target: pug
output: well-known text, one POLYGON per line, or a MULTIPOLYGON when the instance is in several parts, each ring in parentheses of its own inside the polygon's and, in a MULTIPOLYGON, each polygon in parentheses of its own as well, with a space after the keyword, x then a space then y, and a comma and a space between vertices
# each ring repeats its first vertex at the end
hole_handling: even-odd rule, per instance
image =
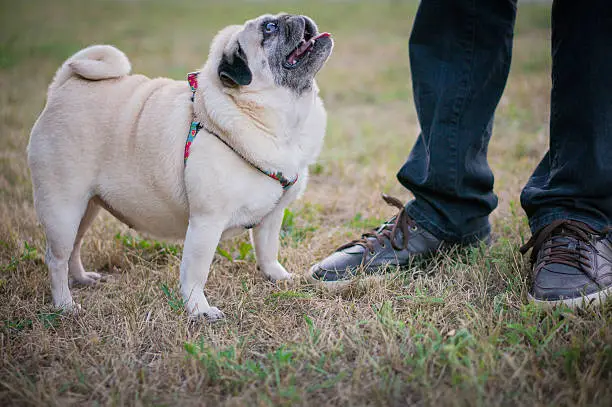
POLYGON ((53 305, 68 310, 79 310, 69 290, 69 277, 82 284, 95 284, 101 277, 98 273, 84 271, 80 253, 84 235, 101 208, 136 230, 160 238, 185 240, 180 270, 180 287, 188 315, 213 321, 225 317, 219 309, 210 305, 203 291, 219 241, 249 230, 259 269, 270 281, 286 280, 292 277, 278 261, 279 235, 284 209, 304 191, 308 178, 308 165, 315 161, 321 149, 326 127, 326 113, 314 78, 332 53, 333 41, 328 33, 320 33, 314 21, 306 16, 281 14, 263 16, 222 30, 214 37, 206 64, 186 81, 130 75, 130 62, 120 50, 108 45, 95 45, 77 52, 59 68, 49 88, 46 106, 33 127, 28 147, 28 161, 32 178, 35 208, 47 240, 45 262, 49 268, 53 305))

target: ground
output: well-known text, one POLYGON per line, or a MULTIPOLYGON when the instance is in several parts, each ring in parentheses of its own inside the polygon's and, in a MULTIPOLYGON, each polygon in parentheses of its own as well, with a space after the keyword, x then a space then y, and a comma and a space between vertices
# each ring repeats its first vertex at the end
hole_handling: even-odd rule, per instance
POLYGON ((247 236, 221 244, 207 287, 208 298, 226 313, 225 323, 189 323, 177 294, 181 245, 143 238, 106 214, 98 219, 86 239, 83 256, 86 268, 109 276, 96 288, 73 287, 73 294, 86 310, 76 317, 59 313, 51 307, 49 282, 43 259, 45 240, 33 210, 31 187, 25 156, 29 132, 45 101, 46 88, 59 64, 78 49, 93 43, 112 43, 127 53, 136 72, 180 79, 205 61, 210 40, 221 27, 267 12, 289 11, 309 14, 337 40, 334 54, 319 76, 319 85, 328 110, 329 124, 324 148, 304 197, 287 211, 283 227, 281 261, 290 271, 303 275, 314 261, 395 213, 380 200, 381 191, 407 200, 411 195, 397 184, 395 173, 406 158, 419 130, 411 93, 407 43, 418 2, 388 1, 297 2, 233 1, 0 1, 0 405, 408 405, 606 405, 612 398, 612 305, 581 311, 562 309, 546 312, 529 305, 526 297, 531 277, 527 262, 517 250, 531 235, 518 201, 520 189, 547 148, 550 78, 549 5, 520 3, 513 62, 507 88, 498 109, 489 157, 495 175, 499 206, 491 218, 495 235, 491 247, 451 252, 382 279, 360 279, 346 291, 332 294, 301 281, 290 286, 274 285, 258 274, 247 236))

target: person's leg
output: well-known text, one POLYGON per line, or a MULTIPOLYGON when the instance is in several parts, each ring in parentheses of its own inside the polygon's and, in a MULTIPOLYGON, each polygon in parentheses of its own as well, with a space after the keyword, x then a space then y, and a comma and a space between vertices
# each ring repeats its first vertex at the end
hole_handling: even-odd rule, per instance
POLYGON ((534 284, 531 295, 535 301, 551 304, 562 302, 571 306, 581 306, 585 300, 598 301, 611 294, 612 280, 612 240, 606 229, 610 227, 612 219, 612 115, 612 3, 608 0, 593 0, 587 3, 557 0, 553 3, 552 22, 552 82, 549 150, 529 180, 521 195, 521 203, 528 216, 534 237, 524 249, 533 248, 534 284))
POLYGON ((514 22, 516 13, 516 0, 422 0, 419 7, 410 40, 410 56, 416 108, 422 131, 406 163, 398 174, 399 181, 414 193, 416 199, 405 207, 400 201, 386 197, 387 202, 399 208, 399 214, 376 231, 344 246, 311 268, 311 275, 314 280, 334 283, 351 277, 355 271, 363 267, 366 273, 376 272, 388 265, 401 266, 408 264, 413 257, 438 251, 443 241, 454 243, 468 243, 487 238, 490 230, 488 215, 496 207, 497 199, 492 191, 493 177, 486 160, 487 145, 491 134, 494 111, 504 89, 510 65, 514 22))
POLYGON ((610 225, 612 217, 612 2, 608 0, 592 0, 589 4, 571 1, 555 1, 553 5, 552 36, 552 79, 550 133, 550 149, 538 166, 521 194, 521 203, 530 220, 530 225, 533 232, 557 219, 571 219, 585 222, 597 229, 610 225))
POLYGON ((451 1, 422 1, 410 40, 410 56, 415 104, 422 130, 407 161, 397 175, 399 181, 414 194, 415 199, 407 205, 408 214, 420 224, 442 240, 457 242, 470 242, 487 236, 490 231, 488 216, 497 205, 497 198, 493 192, 493 175, 487 163, 487 148, 492 129, 494 113, 505 86, 510 66, 516 6, 516 1, 505 0, 451 1))

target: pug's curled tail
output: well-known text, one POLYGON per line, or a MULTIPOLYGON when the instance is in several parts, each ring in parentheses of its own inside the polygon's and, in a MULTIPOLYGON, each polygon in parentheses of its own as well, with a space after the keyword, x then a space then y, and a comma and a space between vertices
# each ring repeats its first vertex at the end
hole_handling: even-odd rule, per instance
POLYGON ((52 91, 60 87, 69 79, 73 76, 79 76, 85 79, 92 80, 101 80, 121 77, 129 74, 131 70, 131 65, 128 59, 124 53, 115 47, 108 45, 93 45, 79 51, 64 62, 57 72, 48 90, 52 91))

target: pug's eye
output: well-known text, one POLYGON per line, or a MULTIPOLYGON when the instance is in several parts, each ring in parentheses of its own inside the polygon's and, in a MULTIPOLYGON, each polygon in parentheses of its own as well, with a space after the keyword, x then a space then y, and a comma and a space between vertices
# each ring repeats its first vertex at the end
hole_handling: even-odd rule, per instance
POLYGON ((278 31, 278 26, 276 23, 272 22, 269 22, 264 25, 264 32, 268 34, 274 33, 278 31))

